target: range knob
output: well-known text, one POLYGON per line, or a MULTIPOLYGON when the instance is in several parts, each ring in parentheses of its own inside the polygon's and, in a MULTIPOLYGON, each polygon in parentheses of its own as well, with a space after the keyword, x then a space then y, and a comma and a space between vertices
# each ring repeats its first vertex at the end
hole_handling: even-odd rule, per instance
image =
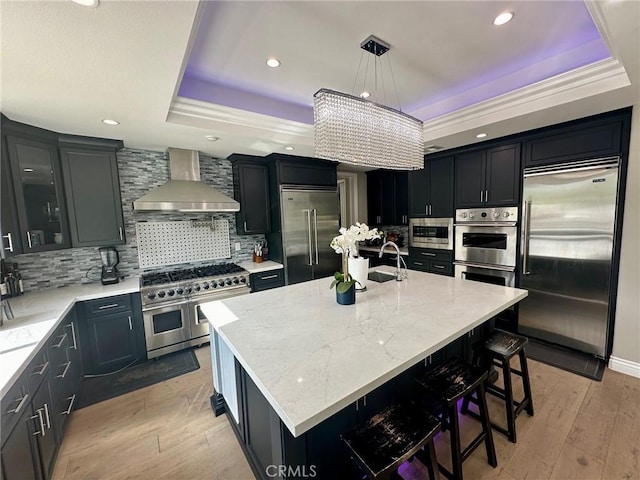
POLYGON ((152 292, 147 294, 147 298, 151 300, 155 299, 156 295, 156 294, 152 292))
POLYGON ((186 287, 185 290, 186 294, 190 294, 192 292, 192 288, 190 287, 186 287))
POLYGON ((232 281, 233 281, 233 283, 237 285, 237 283, 238 285, 240 281, 239 281, 238 277, 234 277, 232 281))
POLYGON ((175 295, 175 291, 172 289, 171 289, 167 291, 167 295, 171 297, 175 295))
POLYGON ((240 282, 242 283, 246 283, 246 278, 243 276, 240 277, 240 282))
POLYGON ((225 281, 226 285, 230 285, 232 284, 232 280, 230 278, 226 278, 225 281))
POLYGON ((474 212, 469 212, 468 216, 469 216, 470 219, 474 218, 475 214, 474 212))
POLYGON ((510 213, 508 211, 504 211, 503 214, 504 217, 506 218, 510 216, 510 213))
POLYGON ((212 281, 210 286, 212 287, 210 288, 214 288, 214 289, 218 287, 218 284, 214 281, 212 281))
POLYGON ((462 212, 461 215, 462 218, 466 218, 467 217, 467 213, 466 212, 462 212))
POLYGON ((202 286, 202 287, 204 290, 208 290, 209 288, 209 284, 208 282, 204 282, 202 286))
POLYGON ((165 295, 165 291, 162 291, 162 290, 158 292, 157 295, 160 298, 164 298, 166 294, 165 295))
POLYGON ((500 213, 496 211, 493 212, 493 217, 496 218, 498 218, 500 215, 500 213))
POLYGON ((193 287, 193 291, 198 292, 199 292, 201 288, 200 285, 196 283, 193 287))
POLYGON ((224 287, 225 285, 225 284, 224 280, 220 280, 218 283, 219 288, 220 287, 224 287))
POLYGON ((185 291, 181 288, 177 288, 176 291, 176 292, 178 295, 182 295, 184 292, 185 291))

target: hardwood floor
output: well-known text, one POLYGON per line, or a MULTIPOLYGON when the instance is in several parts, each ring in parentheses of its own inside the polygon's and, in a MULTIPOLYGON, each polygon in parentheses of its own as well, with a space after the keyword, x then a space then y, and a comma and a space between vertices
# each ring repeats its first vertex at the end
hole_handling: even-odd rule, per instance
MULTIPOLYGON (((212 392, 210 349, 206 346, 195 350, 202 368, 194 372, 73 412, 57 461, 52 480, 136 479, 241 480, 254 478, 225 416, 214 417, 208 400, 212 392)), ((530 360, 529 364, 536 416, 530 418, 523 412, 517 420, 518 444, 512 444, 501 434, 494 432, 499 466, 494 469, 487 464, 483 448, 478 448, 464 464, 465 479, 529 480, 548 479, 604 479, 640 479, 640 380, 606 369, 602 382, 597 382, 530 360)), ((401 474, 406 479, 427 478, 426 471, 419 461, 402 465, 401 474)), ((448 432, 437 436, 436 449, 439 461, 449 467, 448 432)), ((467 417, 461 420, 463 442, 471 439, 479 429, 477 421, 467 417)), ((504 424, 504 408, 498 400, 489 395, 491 418, 504 424)), ((521 390, 520 381, 513 382, 521 390)))

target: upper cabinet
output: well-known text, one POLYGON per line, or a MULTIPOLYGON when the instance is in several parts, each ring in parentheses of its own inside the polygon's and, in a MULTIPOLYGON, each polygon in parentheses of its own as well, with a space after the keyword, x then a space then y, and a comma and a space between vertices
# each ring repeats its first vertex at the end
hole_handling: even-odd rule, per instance
POLYGON ((67 144, 62 137, 60 151, 65 193, 68 209, 72 247, 112 245, 125 244, 123 215, 116 155, 116 148, 105 148, 93 147, 89 144, 67 144))
POLYGON ((453 156, 437 157, 426 156, 425 161, 425 169, 408 172, 409 192, 409 217, 419 217, 448 218, 453 217, 453 182, 454 160, 453 156))
POLYGON ((11 121, 2 115, 2 167, 1 171, 2 203, 0 226, 2 237, 2 247, 5 255, 29 253, 74 247, 124 244, 124 228, 117 167, 115 151, 122 146, 122 142, 84 137, 68 136, 11 121))
POLYGON ((408 224, 409 213, 408 200, 408 171, 380 170, 367 172, 367 194, 368 220, 371 225, 404 225, 408 224))
POLYGON ((236 228, 238 234, 256 234, 267 233, 271 230, 270 210, 269 175, 268 166, 264 161, 255 157, 233 154, 229 158, 233 166, 234 198, 240 203, 240 210, 236 215, 236 228))
POLYGON ((65 203, 63 194, 61 170, 56 141, 36 135, 7 134, 6 139, 14 193, 15 204, 23 253, 27 253, 66 248, 70 246, 65 203))
POLYGON ((520 182, 520 143, 461 153, 455 156, 455 207, 460 208, 490 206, 515 205, 519 202, 520 182))

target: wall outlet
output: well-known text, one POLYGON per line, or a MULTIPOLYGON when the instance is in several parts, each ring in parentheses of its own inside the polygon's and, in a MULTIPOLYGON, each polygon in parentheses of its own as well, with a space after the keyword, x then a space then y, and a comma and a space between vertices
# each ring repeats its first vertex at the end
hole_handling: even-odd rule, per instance
POLYGON ((241 250, 241 246, 240 242, 235 242, 234 247, 235 247, 235 251, 239 251, 241 250))

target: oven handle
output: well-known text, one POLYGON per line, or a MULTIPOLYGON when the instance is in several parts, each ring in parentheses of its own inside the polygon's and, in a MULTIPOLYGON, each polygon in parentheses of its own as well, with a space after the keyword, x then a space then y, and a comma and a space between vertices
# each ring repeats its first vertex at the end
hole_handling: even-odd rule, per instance
POLYGON ((517 222, 513 222, 461 222, 453 224, 456 227, 469 226, 478 227, 476 226, 487 227, 517 227, 517 222))
POLYGON ((500 266, 487 264, 469 262, 455 261, 452 264, 456 265, 472 267, 493 270, 509 272, 515 272, 515 267, 500 266))
POLYGON ((529 257, 530 227, 530 223, 531 201, 525 201, 525 205, 524 212, 522 239, 523 243, 523 254, 522 275, 527 276, 531 274, 529 267, 529 257))
POLYGON ((148 312, 161 309, 168 307, 178 306, 186 304, 186 300, 180 300, 180 301, 169 303, 165 303, 142 308, 143 313, 144 312, 148 312))

